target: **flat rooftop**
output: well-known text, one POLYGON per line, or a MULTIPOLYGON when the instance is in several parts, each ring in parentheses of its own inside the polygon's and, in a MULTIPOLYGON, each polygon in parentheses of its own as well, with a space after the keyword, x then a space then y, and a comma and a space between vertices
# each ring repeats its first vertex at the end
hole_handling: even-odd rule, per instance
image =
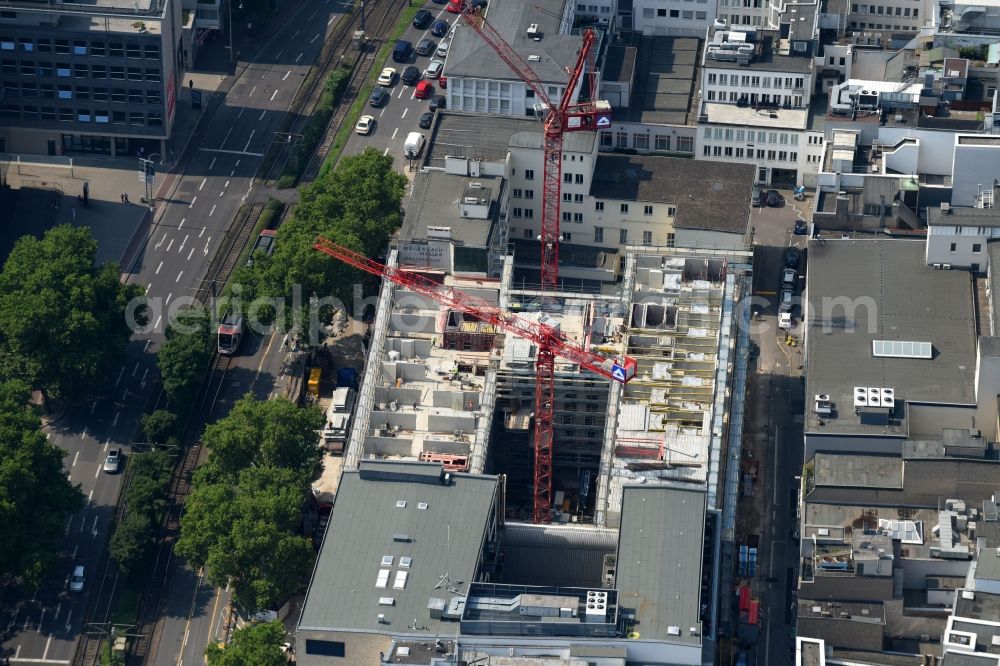
POLYGON ((623 506, 615 586, 621 611, 632 610, 635 618, 635 629, 643 639, 691 645, 702 644, 700 613, 706 502, 706 494, 701 490, 664 486, 627 486, 623 493, 623 506))
POLYGON ((943 209, 939 207, 927 207, 927 226, 954 226, 959 225, 993 227, 1000 226, 1000 210, 989 208, 963 207, 950 207, 943 209))
POLYGON ((973 381, 976 364, 976 325, 972 284, 966 272, 936 270, 924 263, 924 241, 851 239, 813 241, 808 245, 807 314, 809 327, 806 340, 807 397, 826 393, 834 407, 834 417, 818 415, 812 408, 806 410, 806 434, 835 433, 906 436, 906 402, 970 404, 974 401, 973 381), (894 388, 896 409, 888 424, 864 423, 854 411, 854 387, 894 388), (874 356, 874 340, 894 342, 930 342, 932 358, 907 358, 874 356))
POLYGON ((766 128, 804 130, 808 128, 810 111, 806 108, 798 109, 787 109, 783 108, 769 109, 754 109, 750 107, 741 107, 735 104, 712 102, 704 102, 702 107, 708 118, 708 122, 712 124, 735 125, 766 128))
POLYGON ((733 26, 710 30, 710 39, 705 45, 706 49, 703 64, 704 68, 749 71, 784 72, 800 74, 807 74, 811 72, 813 60, 809 51, 799 56, 782 55, 776 48, 779 35, 774 31, 759 31, 750 26, 733 26), (754 46, 754 52, 749 64, 741 64, 735 61, 717 60, 708 57, 708 51, 717 32, 738 33, 745 33, 747 37, 746 41, 754 46))
POLYGON ((438 113, 426 153, 425 164, 441 167, 446 156, 503 162, 508 152, 510 137, 518 132, 531 131, 542 132, 541 121, 529 118, 519 118, 495 115, 489 117, 487 122, 483 116, 458 112, 447 111, 438 113))
POLYGON ((403 224, 399 232, 400 240, 426 239, 434 235, 434 229, 440 230, 447 227, 449 239, 456 243, 478 247, 488 247, 490 239, 498 230, 501 196, 505 183, 501 177, 463 177, 436 171, 417 172, 414 179, 412 194, 408 201, 403 224), (488 209, 486 219, 463 215, 463 202, 467 199, 477 199, 473 203, 475 209, 488 209))
POLYGON ((899 456, 883 455, 845 455, 817 452, 814 457, 814 482, 817 487, 824 486, 863 488, 881 488, 902 489, 903 461, 899 456))
POLYGON ((703 40, 689 37, 642 36, 639 41, 635 67, 636 72, 630 105, 614 109, 615 120, 647 124, 663 124, 686 125, 692 122, 697 109, 692 107, 697 87, 697 71, 703 40))
POLYGON ((600 199, 673 204, 676 208, 673 224, 675 228, 693 229, 742 234, 746 232, 749 221, 750 201, 756 169, 754 165, 704 160, 695 160, 647 155, 616 155, 600 154, 597 159, 590 195, 600 199))
POLYGON ((449 587, 464 595, 476 574, 499 482, 496 476, 453 474, 445 484, 442 465, 427 463, 396 463, 363 460, 359 469, 344 471, 298 625, 301 631, 355 631, 401 634, 412 632, 435 636, 453 636, 458 634, 458 623, 428 616, 428 600, 449 595, 449 590, 441 587, 442 575, 447 578, 449 587), (420 629, 410 628, 416 618, 420 629))

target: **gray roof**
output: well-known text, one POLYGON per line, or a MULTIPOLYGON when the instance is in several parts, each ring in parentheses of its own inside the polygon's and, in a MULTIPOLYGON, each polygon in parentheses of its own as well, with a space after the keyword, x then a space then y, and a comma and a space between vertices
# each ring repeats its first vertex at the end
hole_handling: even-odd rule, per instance
POLYGON ((839 454, 819 452, 814 455, 815 486, 827 486, 861 488, 883 488, 898 489, 903 487, 903 462, 899 456, 880 455, 839 454))
MULTIPOLYGON (((542 149, 542 123, 536 119, 502 116, 484 116, 458 112, 445 112, 438 114, 426 155, 426 164, 433 166, 444 166, 444 157, 458 157, 475 158, 493 161, 504 161, 510 147, 533 148, 542 149)), ((596 132, 570 132, 564 136, 563 151, 593 154, 596 132)))
POLYGON ((808 340, 806 345, 807 395, 829 394, 836 414, 820 427, 818 415, 811 409, 806 410, 806 433, 856 434, 906 436, 904 402, 972 404, 976 354, 975 319, 971 281, 967 272, 935 270, 925 264, 923 240, 813 240, 809 245, 807 281, 808 340), (865 424, 854 412, 853 387, 893 387, 899 415, 888 425, 865 424), (930 341, 933 346, 933 359, 880 358, 872 355, 872 340, 930 341))
MULTIPOLYGON (((535 3, 511 2, 490 2, 486 11, 485 20, 529 65, 542 82, 564 86, 569 78, 565 70, 574 66, 581 41, 580 35, 559 34, 560 20, 565 0, 541 0, 535 3), (527 35, 527 30, 531 24, 537 24, 541 39, 537 42, 527 35), (532 61, 531 56, 539 56, 539 61, 532 61), (541 12, 533 5, 540 5, 541 12)), ((451 41, 445 71, 449 78, 467 77, 481 79, 517 81, 522 80, 473 29, 466 25, 460 25, 451 41)))
POLYGON ((610 45, 605 56, 604 67, 601 73, 603 81, 618 82, 630 82, 634 79, 637 48, 632 46, 610 45))
POLYGON ((621 609, 634 609, 637 630, 642 639, 701 645, 700 594, 704 540, 706 497, 702 490, 663 486, 626 486, 623 490, 623 502, 617 561, 616 584, 621 609), (679 628, 679 635, 669 634, 671 626, 679 628), (697 637, 691 634, 691 628, 697 628, 697 637))
MULTIPOLYGON (((779 54, 775 51, 774 46, 778 36, 776 32, 770 31, 757 31, 754 42, 755 52, 749 64, 740 64, 734 61, 725 61, 710 59, 706 55, 703 67, 715 69, 731 69, 740 70, 745 72, 772 71, 808 74, 812 71, 813 63, 812 52, 813 46, 811 42, 807 42, 807 52, 801 55, 792 56, 779 54)), ((737 30, 738 26, 733 26, 733 30, 737 30)))
POLYGON ((690 37, 636 36, 640 40, 637 53, 635 81, 630 104, 614 109, 615 119, 648 124, 670 124, 685 125, 691 116, 696 82, 695 72, 700 56, 702 40, 690 37))
POLYGON ((978 655, 966 653, 960 653, 949 650, 944 653, 942 658, 939 662, 940 666, 995 666, 997 662, 996 656, 981 654, 978 655))
POLYGON ((496 582, 510 584, 557 587, 585 587, 598 589, 603 587, 603 565, 605 555, 614 554, 617 548, 617 531, 587 527, 524 525, 507 523, 501 536, 499 550, 504 553, 504 565, 496 582))
POLYGON ((477 247, 486 247, 497 226, 500 207, 499 198, 505 183, 501 177, 463 177, 437 171, 417 172, 414 179, 413 191, 406 208, 406 213, 400 235, 400 240, 427 239, 427 226, 439 226, 450 227, 452 240, 457 243, 477 247), (473 219, 461 217, 459 203, 471 183, 480 183, 483 187, 482 193, 490 198, 490 219, 473 219))
POLYGON ((440 636, 455 636, 459 623, 429 618, 428 599, 454 596, 439 585, 445 573, 451 586, 465 592, 475 576, 499 480, 494 476, 452 473, 450 486, 442 484, 443 470, 441 464, 363 461, 359 470, 344 471, 299 622, 299 629, 316 631, 335 630, 440 636), (376 588, 376 579, 383 568, 391 571, 386 588, 376 588), (398 572, 409 572, 404 589, 393 589, 398 572), (409 568, 400 567, 400 557, 413 558, 409 568), (379 597, 393 597, 394 605, 380 605, 379 597), (393 556, 392 566, 381 566, 383 556, 393 556), (422 630, 407 629, 417 617, 422 630), (378 623, 378 613, 385 613, 385 623, 378 623), (428 505, 425 510, 417 507, 424 501, 428 505), (405 501, 405 507, 397 507, 398 501, 405 501), (401 535, 409 536, 409 541, 401 541, 401 535))
POLYGON ((982 547, 977 557, 977 562, 975 578, 978 580, 983 580, 1000 581, 1000 555, 995 547, 982 547))
POLYGON ((829 646, 837 646, 870 651, 881 651, 883 644, 883 634, 885 623, 885 613, 881 603, 836 602, 820 601, 799 598, 798 603, 798 635, 821 639, 829 646))
POLYGON ((590 195, 604 199, 673 204, 676 208, 674 228, 708 230, 744 234, 749 222, 750 201, 756 169, 755 165, 642 155, 601 155, 597 158, 590 195))
MULTIPOLYGON (((1000 595, 986 593, 978 590, 973 593, 972 598, 968 598, 960 593, 956 595, 953 615, 957 617, 995 621, 1000 615, 1000 595)), ((963 583, 960 587, 964 588, 964 578, 963 583)))
POLYGON ((942 211, 940 207, 927 207, 927 226, 951 226, 964 225, 989 227, 1000 226, 1000 210, 987 208, 963 207, 952 207, 948 212, 942 211))

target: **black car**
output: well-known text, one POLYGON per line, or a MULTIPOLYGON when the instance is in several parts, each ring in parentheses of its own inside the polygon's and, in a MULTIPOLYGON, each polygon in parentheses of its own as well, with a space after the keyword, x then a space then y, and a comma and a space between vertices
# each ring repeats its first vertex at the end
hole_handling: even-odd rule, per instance
POLYGON ((766 193, 765 199, 767 206, 774 207, 780 207, 784 203, 784 199, 778 191, 774 190, 768 190, 766 193))
POLYGON ((424 112, 420 117, 418 123, 419 127, 423 129, 430 129, 433 122, 434 114, 431 112, 424 112))
POLYGON ((418 56, 427 56, 433 54, 437 46, 435 42, 429 39, 422 39, 417 45, 415 50, 418 56))
POLYGON ((431 99, 430 105, 429 107, 431 112, 440 109, 446 109, 446 97, 442 95, 437 95, 431 99))
POLYGON ((389 94, 383 87, 375 87, 369 99, 369 103, 372 107, 377 108, 381 107, 389 100, 389 94))
POLYGON ((807 224, 805 220, 799 219, 795 223, 793 233, 796 235, 807 235, 807 224))
POLYGON ((784 256, 785 260, 785 267, 792 269, 797 269, 800 262, 800 257, 799 250, 794 247, 788 247, 785 252, 784 256))
POLYGON ((443 20, 437 20, 431 28, 431 34, 437 37, 443 37, 449 32, 450 26, 448 22, 443 20))
POLYGON ((403 71, 400 76, 402 82, 407 85, 413 85, 417 83, 421 77, 421 73, 419 68, 415 66, 408 66, 403 71))
POLYGON ((433 21, 433 15, 429 10, 423 9, 415 14, 411 24, 416 28, 423 30, 433 21))

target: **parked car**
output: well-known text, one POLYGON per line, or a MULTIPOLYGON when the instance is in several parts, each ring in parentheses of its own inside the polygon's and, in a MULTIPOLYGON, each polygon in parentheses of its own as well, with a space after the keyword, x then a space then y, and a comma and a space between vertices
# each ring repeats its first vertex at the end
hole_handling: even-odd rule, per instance
POLYGON ((779 329, 789 331, 794 329, 795 324, 791 312, 781 312, 779 315, 778 325, 779 329))
POLYGON ((434 53, 437 45, 432 39, 422 39, 417 45, 415 50, 418 56, 428 56, 434 53))
POLYGON ((399 63, 403 63, 408 62, 413 51, 413 46, 409 41, 403 40, 397 40, 392 51, 392 61, 399 63))
POLYGON ((85 567, 82 565, 76 565, 69 580, 69 589, 73 592, 82 592, 85 582, 85 567))
POLYGON ((761 189, 755 186, 752 191, 751 205, 754 207, 759 207, 763 205, 763 193, 761 189))
POLYGON ((794 269, 787 268, 782 271, 782 287, 794 288, 795 283, 797 274, 794 269))
POLYGON ((397 72, 396 68, 390 67, 384 67, 382 70, 377 80, 377 84, 381 86, 391 86, 394 84, 397 72))
POLYGON ((429 109, 433 112, 439 109, 446 109, 446 97, 442 95, 438 95, 433 97, 430 103, 429 109))
POLYGON ((450 29, 450 25, 447 21, 443 20, 437 20, 432 26, 430 30, 431 34, 437 37, 443 37, 447 34, 450 29))
POLYGON ((121 449, 117 448, 109 450, 103 465, 103 471, 107 473, 115 473, 119 471, 121 464, 122 455, 121 454, 121 449))
POLYGON ((801 219, 797 219, 795 223, 793 231, 794 235, 806 235, 808 232, 808 226, 805 220, 801 219))
POLYGON ((447 56, 449 48, 450 42, 446 41, 442 41, 438 46, 436 50, 436 56, 443 58, 447 56))
POLYGON ((784 200, 780 193, 776 190, 768 190, 766 194, 766 202, 767 206, 773 207, 777 207, 781 206, 784 202, 784 200))
POLYGON ((794 247, 788 247, 785 251, 784 257, 785 261, 785 267, 787 268, 798 269, 800 258, 799 250, 794 247))
POLYGON ((375 87, 370 97, 369 102, 370 106, 377 108, 383 107, 389 98, 389 93, 383 87, 375 87))
POLYGON ((420 128, 425 129, 430 129, 433 122, 434 114, 431 112, 424 112, 419 118, 418 124, 420 128))
POLYGON ((420 80, 421 74, 420 69, 415 66, 408 66, 403 71, 400 77, 402 82, 407 85, 415 85, 420 80))
POLYGON ((432 60, 428 65, 424 72, 424 77, 428 79, 435 79, 440 77, 444 63, 439 60, 432 60))
POLYGON ((433 21, 433 15, 431 11, 424 9, 422 9, 414 15, 412 22, 413 27, 422 30, 426 28, 433 21))
POLYGON ((785 313, 791 311, 793 306, 793 295, 792 291, 788 289, 781 290, 781 294, 779 308, 779 312, 785 313))
POLYGON ((419 99, 427 99, 433 94, 433 85, 428 81, 420 81, 416 86, 414 98, 419 99))
POLYGON ((363 115, 358 120, 355 126, 355 132, 360 135, 369 135, 374 129, 376 122, 375 118, 370 115, 363 115))

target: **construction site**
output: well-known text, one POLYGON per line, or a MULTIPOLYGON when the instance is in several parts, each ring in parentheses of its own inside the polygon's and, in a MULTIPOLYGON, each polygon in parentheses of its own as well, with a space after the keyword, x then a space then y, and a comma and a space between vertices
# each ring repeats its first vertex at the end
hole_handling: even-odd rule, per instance
MULTIPOLYGON (((654 251, 636 248, 627 255, 623 282, 602 294, 557 293, 553 296, 510 288, 510 261, 498 280, 439 275, 441 283, 532 322, 550 326, 579 347, 610 357, 635 359, 635 373, 628 383, 614 382, 564 357, 555 357, 551 511, 544 522, 619 526, 622 488, 626 484, 679 483, 706 490, 709 507, 721 511, 728 491, 735 507, 739 471, 727 485, 729 437, 736 437, 736 461, 739 457, 739 423, 731 433, 727 421, 733 399, 742 402, 743 386, 734 384, 739 337, 736 304, 749 285, 749 255, 665 248, 654 251)), ((506 517, 530 523, 535 495, 534 416, 539 345, 386 279, 382 286, 374 322, 369 355, 343 465, 353 470, 365 459, 442 462, 446 470, 504 475, 506 479, 506 517)))

